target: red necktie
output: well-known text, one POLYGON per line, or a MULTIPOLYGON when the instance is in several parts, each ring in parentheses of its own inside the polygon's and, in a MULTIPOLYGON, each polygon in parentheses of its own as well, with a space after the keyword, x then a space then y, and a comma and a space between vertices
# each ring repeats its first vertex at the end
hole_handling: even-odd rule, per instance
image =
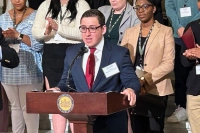
POLYGON ((95 60, 94 53, 96 49, 97 48, 89 48, 90 50, 90 54, 87 61, 86 68, 86 74, 85 75, 89 89, 91 89, 94 81, 95 69, 95 60))

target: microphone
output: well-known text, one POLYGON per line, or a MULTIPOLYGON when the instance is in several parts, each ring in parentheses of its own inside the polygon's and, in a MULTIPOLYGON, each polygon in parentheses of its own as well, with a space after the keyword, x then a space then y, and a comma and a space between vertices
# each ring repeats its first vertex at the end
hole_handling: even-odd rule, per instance
POLYGON ((88 52, 88 49, 84 46, 82 46, 78 53, 73 59, 69 67, 67 74, 67 83, 68 91, 72 90, 74 92, 78 91, 72 87, 71 87, 70 83, 70 79, 71 71, 72 67, 77 59, 82 56, 85 55, 83 54, 88 52))

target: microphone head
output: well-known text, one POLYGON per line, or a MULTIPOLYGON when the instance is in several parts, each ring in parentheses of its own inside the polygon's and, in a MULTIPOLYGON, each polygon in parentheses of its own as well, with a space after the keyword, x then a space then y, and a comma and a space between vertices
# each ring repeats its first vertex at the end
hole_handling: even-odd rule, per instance
POLYGON ((81 50, 83 53, 87 53, 88 51, 88 50, 84 45, 82 48, 81 46, 81 50))

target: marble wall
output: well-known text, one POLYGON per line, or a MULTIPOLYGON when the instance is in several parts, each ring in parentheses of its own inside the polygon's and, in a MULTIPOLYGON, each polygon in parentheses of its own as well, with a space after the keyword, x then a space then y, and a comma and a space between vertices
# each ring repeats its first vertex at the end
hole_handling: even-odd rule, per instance
POLYGON ((0 16, 3 12, 3 8, 4 2, 3 0, 0 0, 0 16))
POLYGON ((0 1, 0 5, 2 8, 3 4, 3 0, 0 1))

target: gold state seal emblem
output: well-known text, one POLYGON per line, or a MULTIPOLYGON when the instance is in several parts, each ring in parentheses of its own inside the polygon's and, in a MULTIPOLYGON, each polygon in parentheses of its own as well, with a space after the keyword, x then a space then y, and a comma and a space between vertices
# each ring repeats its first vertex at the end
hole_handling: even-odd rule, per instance
POLYGON ((59 96, 57 102, 58 109, 63 113, 67 113, 71 112, 74 106, 74 100, 72 98, 69 94, 63 94, 59 96))

